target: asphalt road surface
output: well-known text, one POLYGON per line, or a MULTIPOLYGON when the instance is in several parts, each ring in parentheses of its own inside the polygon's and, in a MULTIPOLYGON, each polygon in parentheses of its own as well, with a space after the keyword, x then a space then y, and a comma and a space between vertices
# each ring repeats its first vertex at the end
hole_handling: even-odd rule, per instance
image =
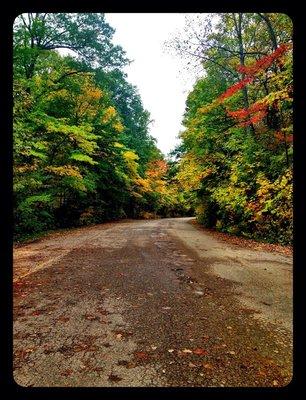
POLYGON ((236 246, 194 226, 190 218, 143 220, 110 223, 55 233, 31 243, 14 248, 14 378, 18 385, 39 387, 62 386, 134 387, 239 386, 285 386, 292 380, 292 258, 280 253, 236 246))

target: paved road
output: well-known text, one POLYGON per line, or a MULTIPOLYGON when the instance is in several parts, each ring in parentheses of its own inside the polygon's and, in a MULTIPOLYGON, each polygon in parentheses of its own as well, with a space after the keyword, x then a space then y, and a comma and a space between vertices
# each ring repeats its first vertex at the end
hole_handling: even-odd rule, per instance
POLYGON ((15 248, 14 253, 14 379, 19 385, 26 386, 260 386, 284 386, 290 382, 292 374, 292 259, 281 254, 243 248, 218 240, 209 233, 195 227, 188 218, 146 221, 131 221, 103 224, 51 235, 35 242, 15 248))

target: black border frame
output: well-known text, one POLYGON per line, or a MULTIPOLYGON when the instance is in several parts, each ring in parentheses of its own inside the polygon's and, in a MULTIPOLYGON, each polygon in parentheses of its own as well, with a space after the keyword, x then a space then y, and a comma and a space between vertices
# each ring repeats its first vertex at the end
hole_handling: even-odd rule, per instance
POLYGON ((102 398, 129 396, 136 398, 154 399, 158 397, 195 398, 225 398, 232 397, 236 399, 263 398, 290 398, 298 388, 300 392, 306 392, 304 385, 306 368, 305 296, 304 298, 306 279, 305 275, 306 265, 302 263, 304 249, 306 245, 303 233, 306 224, 305 211, 306 206, 303 177, 306 171, 305 137, 305 102, 303 98, 306 87, 305 77, 306 71, 305 58, 306 21, 302 8, 289 2, 281 5, 281 0, 275 1, 260 0, 253 4, 240 1, 214 2, 204 3, 203 1, 172 4, 159 1, 152 3, 123 3, 106 1, 96 2, 91 0, 81 3, 56 0, 46 2, 31 0, 15 0, 7 13, 2 16, 0 43, 0 54, 4 55, 1 59, 0 91, 2 95, 1 114, 2 131, 7 131, 1 137, 0 173, 2 178, 1 195, 2 204, 1 208, 2 220, 0 227, 3 236, 0 242, 3 263, 0 284, 1 308, 2 322, 0 332, 1 336, 0 365, 0 382, 2 391, 7 390, 9 397, 24 399, 39 399, 43 396, 57 397, 102 398), (22 387, 14 383, 12 369, 12 355, 13 351, 12 328, 12 230, 13 223, 12 212, 12 130, 11 126, 12 116, 12 24, 17 15, 30 11, 61 12, 144 12, 148 13, 167 12, 254 12, 258 10, 264 12, 277 12, 286 14, 293 20, 294 34, 294 127, 296 134, 294 141, 294 366, 293 379, 287 386, 279 388, 172 388, 74 388, 58 387, 46 388, 22 387))

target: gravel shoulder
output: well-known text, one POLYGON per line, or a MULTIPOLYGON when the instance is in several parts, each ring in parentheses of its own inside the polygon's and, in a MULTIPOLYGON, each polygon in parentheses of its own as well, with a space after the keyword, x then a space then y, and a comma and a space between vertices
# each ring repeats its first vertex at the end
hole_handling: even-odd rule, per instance
POLYGON ((237 296, 240 301, 247 306, 257 311, 254 315, 269 323, 274 323, 280 327, 283 327, 292 332, 293 328, 293 278, 293 256, 281 254, 278 252, 269 252, 258 249, 255 242, 249 241, 254 243, 254 248, 247 247, 243 247, 218 239, 207 233, 202 229, 196 229, 190 223, 193 219, 185 219, 184 229, 181 229, 181 223, 174 220, 171 227, 170 232, 180 239, 186 245, 195 251, 200 258, 204 260, 209 266, 212 273, 223 278, 230 280, 236 286, 237 296))

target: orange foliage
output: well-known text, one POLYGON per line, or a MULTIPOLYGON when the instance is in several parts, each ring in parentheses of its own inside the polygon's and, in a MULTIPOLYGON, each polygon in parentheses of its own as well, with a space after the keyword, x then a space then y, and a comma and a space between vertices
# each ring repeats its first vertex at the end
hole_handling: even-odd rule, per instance
POLYGON ((291 134, 286 134, 280 131, 278 131, 274 133, 274 136, 278 141, 283 142, 292 143, 293 141, 293 135, 291 134))
POLYGON ((154 160, 156 161, 152 161, 149 165, 149 167, 146 173, 147 176, 151 178, 159 178, 165 175, 168 169, 167 163, 163 160, 154 160))

